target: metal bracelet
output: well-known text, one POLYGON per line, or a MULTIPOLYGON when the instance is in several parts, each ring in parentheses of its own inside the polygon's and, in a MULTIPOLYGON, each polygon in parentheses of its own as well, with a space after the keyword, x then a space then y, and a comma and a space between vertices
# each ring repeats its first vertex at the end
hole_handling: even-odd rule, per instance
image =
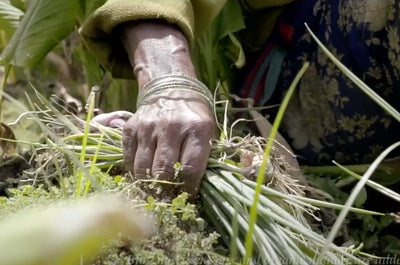
POLYGON ((209 90, 203 83, 196 79, 185 75, 165 75, 151 80, 144 85, 139 91, 136 107, 138 109, 143 103, 146 98, 152 95, 159 94, 165 91, 177 90, 186 91, 190 91, 198 94, 202 96, 207 102, 210 106, 211 109, 213 109, 213 95, 209 90))

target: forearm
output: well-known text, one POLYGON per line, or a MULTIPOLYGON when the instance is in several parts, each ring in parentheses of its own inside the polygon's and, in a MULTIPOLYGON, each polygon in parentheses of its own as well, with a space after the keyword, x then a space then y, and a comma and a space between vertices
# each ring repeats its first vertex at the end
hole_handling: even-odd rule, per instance
POLYGON ((149 21, 142 21, 139 23, 134 22, 123 25, 122 41, 127 52, 135 75, 137 79, 140 88, 148 81, 161 76, 171 74, 182 74, 196 78, 194 67, 190 55, 189 45, 185 37, 178 28, 165 22, 149 21))

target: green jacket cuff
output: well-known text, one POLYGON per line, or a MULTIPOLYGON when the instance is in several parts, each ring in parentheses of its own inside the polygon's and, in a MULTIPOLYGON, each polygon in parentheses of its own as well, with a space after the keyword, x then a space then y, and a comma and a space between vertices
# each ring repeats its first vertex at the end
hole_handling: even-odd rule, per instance
POLYGON ((134 78, 133 70, 130 64, 128 56, 120 41, 120 37, 115 30, 117 26, 129 21, 152 19, 162 19, 170 23, 178 26, 191 44, 193 43, 194 35, 194 16, 192 6, 190 0, 116 0, 110 0, 98 9, 91 15, 80 29, 80 33, 86 45, 89 49, 97 58, 102 65, 110 71, 113 77, 118 78, 134 78))

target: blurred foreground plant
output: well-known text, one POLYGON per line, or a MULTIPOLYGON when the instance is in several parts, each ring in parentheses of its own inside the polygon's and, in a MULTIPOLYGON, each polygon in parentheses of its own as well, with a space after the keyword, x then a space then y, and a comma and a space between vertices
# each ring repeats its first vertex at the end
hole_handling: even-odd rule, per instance
POLYGON ((105 243, 112 239, 124 238, 132 242, 136 242, 150 234, 152 229, 152 222, 149 214, 145 215, 144 212, 136 211, 127 206, 123 201, 110 197, 95 197, 88 201, 63 202, 40 207, 36 205, 32 208, 7 217, 0 222, 0 265, 61 265, 78 264, 83 262, 87 263, 93 255, 97 253, 105 243))

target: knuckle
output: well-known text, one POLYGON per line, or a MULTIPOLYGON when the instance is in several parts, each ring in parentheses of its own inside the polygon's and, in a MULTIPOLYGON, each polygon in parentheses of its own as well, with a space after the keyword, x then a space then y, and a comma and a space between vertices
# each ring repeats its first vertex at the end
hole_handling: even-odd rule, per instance
POLYGON ((134 168, 133 163, 129 162, 124 162, 124 166, 127 171, 133 173, 134 173, 134 168))
POLYGON ((128 153, 132 151, 133 145, 134 145, 136 141, 135 139, 135 135, 133 134, 123 134, 122 140, 123 150, 124 148, 124 153, 128 153))
POLYGON ((146 131, 148 130, 138 130, 137 135, 137 141, 142 143, 149 135, 150 134, 146 131))
POLYGON ((174 170, 173 166, 163 165, 154 165, 152 169, 152 176, 157 178, 164 179, 171 179, 174 175, 174 170))
POLYGON ((133 153, 132 148, 126 148, 126 146, 123 147, 123 148, 124 166, 127 171, 133 173, 134 167, 134 157, 133 153))
POLYGON ((137 137, 142 139, 147 137, 147 138, 152 135, 152 133, 156 127, 156 122, 152 121, 143 121, 139 123, 138 124, 138 128, 136 133, 137 135, 137 137))
POLYGON ((136 123, 133 123, 128 121, 123 127, 123 136, 131 136, 136 134, 137 128, 136 123))
POLYGON ((174 162, 170 160, 172 159, 178 155, 177 150, 172 149, 169 145, 165 144, 160 144, 157 148, 159 153, 162 154, 158 159, 158 164, 165 165, 171 164, 169 165, 172 167, 174 162))
POLYGON ((170 118, 168 119, 161 119, 158 124, 160 129, 160 130, 165 131, 174 131, 183 126, 181 125, 185 123, 184 122, 183 119, 180 119, 170 118))
POLYGON ((135 167, 133 171, 135 179, 136 178, 144 178, 150 170, 147 168, 139 167, 135 167))
POLYGON ((190 165, 187 164, 182 166, 182 172, 184 185, 181 187, 181 191, 184 191, 190 194, 192 199, 198 194, 202 177, 203 177, 205 170, 200 169, 198 166, 190 165))
POLYGON ((202 169, 198 166, 189 164, 185 164, 181 166, 182 174, 188 178, 192 179, 195 178, 195 179, 203 175, 205 170, 202 169))
POLYGON ((213 122, 208 120, 200 120, 202 121, 197 121, 192 123, 191 132, 192 134, 201 135, 212 135, 214 131, 215 127, 213 122))

